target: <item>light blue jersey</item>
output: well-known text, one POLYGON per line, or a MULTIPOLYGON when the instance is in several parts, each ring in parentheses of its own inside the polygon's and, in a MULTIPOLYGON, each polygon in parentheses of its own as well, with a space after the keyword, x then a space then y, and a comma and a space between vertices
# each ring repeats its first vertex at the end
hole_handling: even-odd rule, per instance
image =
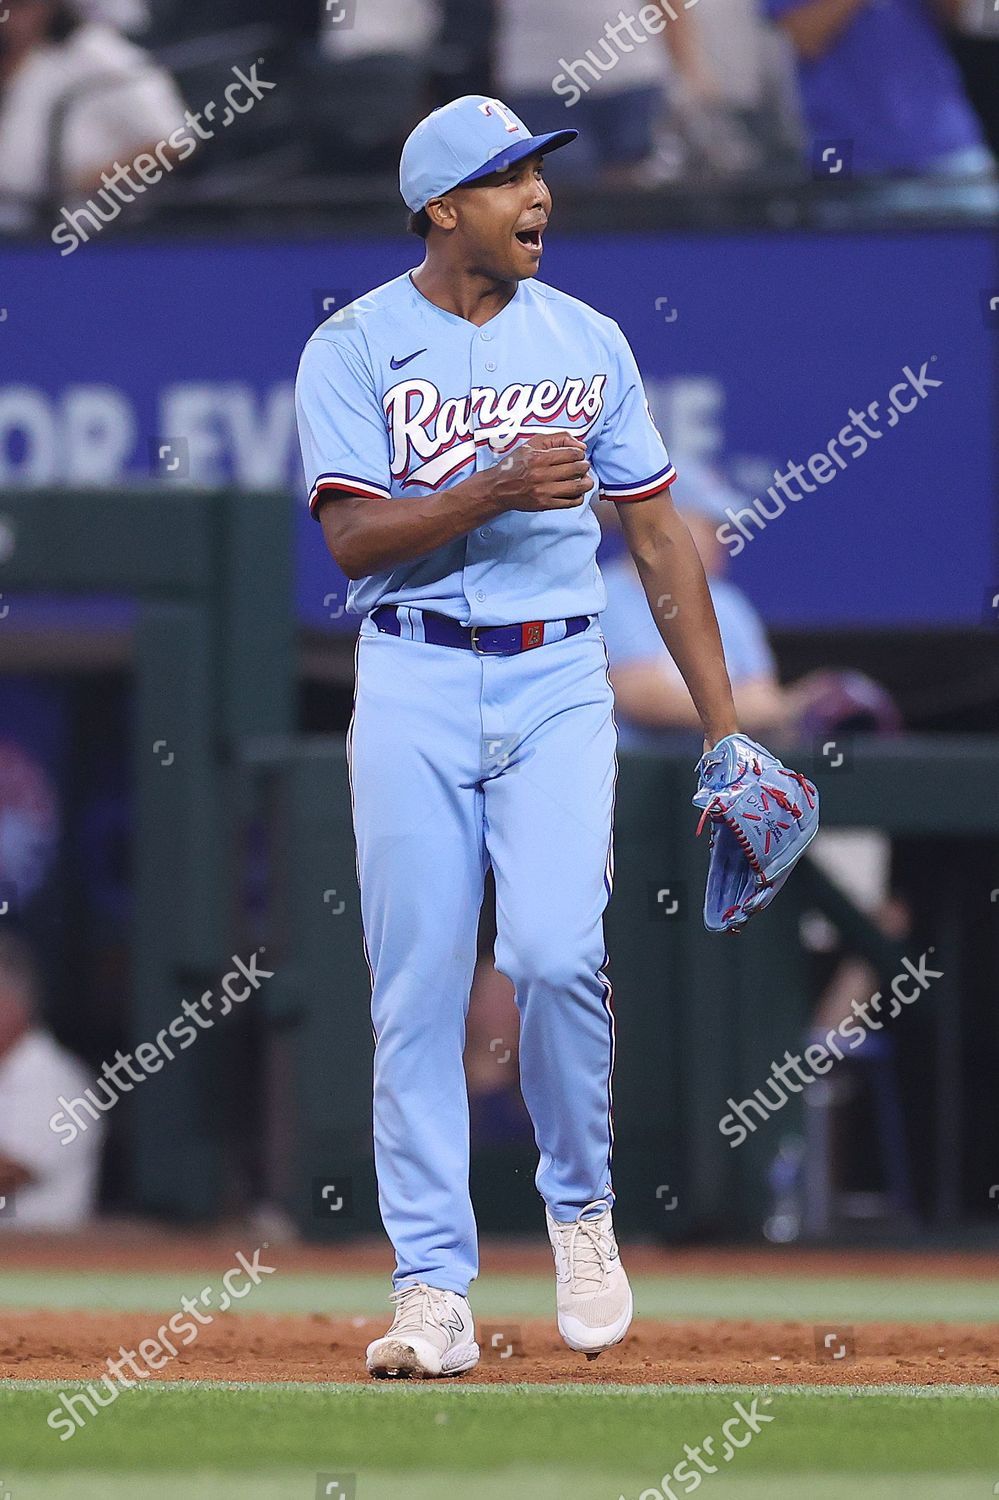
POLYGON ((324 493, 336 489, 389 501, 443 490, 490 466, 533 433, 567 429, 582 437, 597 483, 579 507, 535 512, 507 511, 482 527, 421 558, 350 584, 347 608, 365 615, 379 604, 404 604, 445 614, 469 626, 558 619, 601 612, 607 599, 596 561, 600 530, 591 502, 598 492, 614 501, 641 499, 670 484, 676 473, 652 420, 634 357, 617 323, 583 303, 537 280, 521 280, 511 301, 481 328, 427 300, 405 274, 372 291, 320 326, 306 345, 299 372, 296 395, 304 464, 313 512, 324 493))

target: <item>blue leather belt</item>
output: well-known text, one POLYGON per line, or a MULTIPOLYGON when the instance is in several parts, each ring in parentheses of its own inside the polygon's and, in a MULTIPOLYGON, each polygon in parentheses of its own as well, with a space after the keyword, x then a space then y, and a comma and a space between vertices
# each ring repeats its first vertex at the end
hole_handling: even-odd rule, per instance
MULTIPOLYGON (((414 610, 419 616, 425 643, 470 650, 480 655, 511 655, 545 645, 546 626, 564 625, 564 632, 554 639, 565 639, 584 631, 592 621, 590 616, 576 616, 563 621, 533 621, 508 625, 480 626, 464 626, 450 617, 428 611, 414 610)), ((403 627, 399 611, 407 612, 407 606, 382 605, 369 614, 380 632, 403 637, 403 627)))

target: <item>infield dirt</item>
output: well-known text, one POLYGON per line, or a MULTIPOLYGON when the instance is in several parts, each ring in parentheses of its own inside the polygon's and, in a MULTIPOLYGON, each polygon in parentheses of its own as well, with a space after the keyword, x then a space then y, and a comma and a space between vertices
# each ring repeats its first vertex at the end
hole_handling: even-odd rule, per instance
MULTIPOLYGON (((670 1384, 999 1385, 999 1323, 867 1322, 846 1330, 797 1322, 711 1319, 668 1322, 637 1319, 626 1341, 591 1362, 562 1345, 552 1319, 477 1320, 482 1359, 471 1378, 484 1382, 670 1384)), ((269 1258, 283 1270, 335 1276, 359 1271, 385 1273, 386 1314, 343 1318, 321 1314, 218 1313, 187 1348, 181 1347, 150 1379, 300 1382, 365 1381, 364 1348, 387 1327, 390 1254, 383 1242, 336 1247, 289 1244, 273 1246, 269 1258)), ((0 1379, 86 1381, 101 1377, 108 1358, 156 1336, 170 1313, 0 1308, 0 1379)), ((781 1277, 842 1275, 994 1277, 995 1261, 986 1255, 698 1250, 638 1246, 626 1249, 629 1271, 665 1278, 695 1270, 702 1274, 781 1277)), ((247 1243, 246 1232, 208 1236, 154 1233, 121 1227, 78 1238, 10 1236, 2 1248, 7 1271, 141 1272, 229 1266, 234 1243, 247 1243)), ((483 1273, 536 1273, 552 1269, 547 1247, 504 1244, 483 1245, 483 1273)))
MULTIPOLYGON (((835 1333, 826 1349, 811 1326, 777 1322, 696 1321, 671 1323, 637 1320, 625 1342, 590 1362, 562 1346, 552 1322, 538 1319, 516 1323, 480 1322, 477 1331, 483 1357, 472 1378, 477 1381, 706 1384, 999 1384, 999 1325, 876 1323, 855 1327, 851 1349, 835 1333)), ((188 1348, 180 1348, 151 1379, 299 1382, 367 1380, 363 1360, 365 1345, 384 1331, 387 1320, 374 1317, 332 1320, 323 1315, 274 1316, 251 1314, 218 1316, 188 1348)), ((107 1359, 159 1334, 155 1314, 19 1311, 0 1314, 0 1378, 84 1381, 100 1378, 107 1359)))

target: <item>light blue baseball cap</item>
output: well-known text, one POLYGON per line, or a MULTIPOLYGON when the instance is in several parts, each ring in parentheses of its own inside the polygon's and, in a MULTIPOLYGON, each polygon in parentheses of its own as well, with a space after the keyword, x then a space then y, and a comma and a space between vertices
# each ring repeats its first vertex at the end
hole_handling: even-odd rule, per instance
POLYGON ((508 106, 496 99, 477 94, 458 98, 430 113, 414 128, 404 144, 400 160, 400 192, 406 204, 415 214, 431 200, 458 186, 462 186, 506 168, 530 154, 555 150, 577 138, 578 130, 567 129, 534 136, 508 106))

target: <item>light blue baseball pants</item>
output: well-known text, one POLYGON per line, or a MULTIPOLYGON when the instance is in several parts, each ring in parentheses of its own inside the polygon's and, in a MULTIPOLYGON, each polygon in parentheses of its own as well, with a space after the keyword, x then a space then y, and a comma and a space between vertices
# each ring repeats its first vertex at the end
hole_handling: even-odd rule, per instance
POLYGON ((382 1219, 397 1254, 396 1286, 417 1279, 464 1295, 478 1268, 476 1229, 469 1193, 468 1104, 462 1057, 485 873, 492 862, 496 889, 496 965, 514 984, 520 1020, 520 1077, 540 1153, 536 1184, 555 1219, 568 1220, 597 1198, 612 1202, 610 1086, 614 1038, 602 919, 610 888, 616 738, 604 641, 598 625, 514 656, 489 656, 384 634, 365 618, 358 641, 355 704, 348 746, 365 941, 373 982, 375 1159, 382 1219))

